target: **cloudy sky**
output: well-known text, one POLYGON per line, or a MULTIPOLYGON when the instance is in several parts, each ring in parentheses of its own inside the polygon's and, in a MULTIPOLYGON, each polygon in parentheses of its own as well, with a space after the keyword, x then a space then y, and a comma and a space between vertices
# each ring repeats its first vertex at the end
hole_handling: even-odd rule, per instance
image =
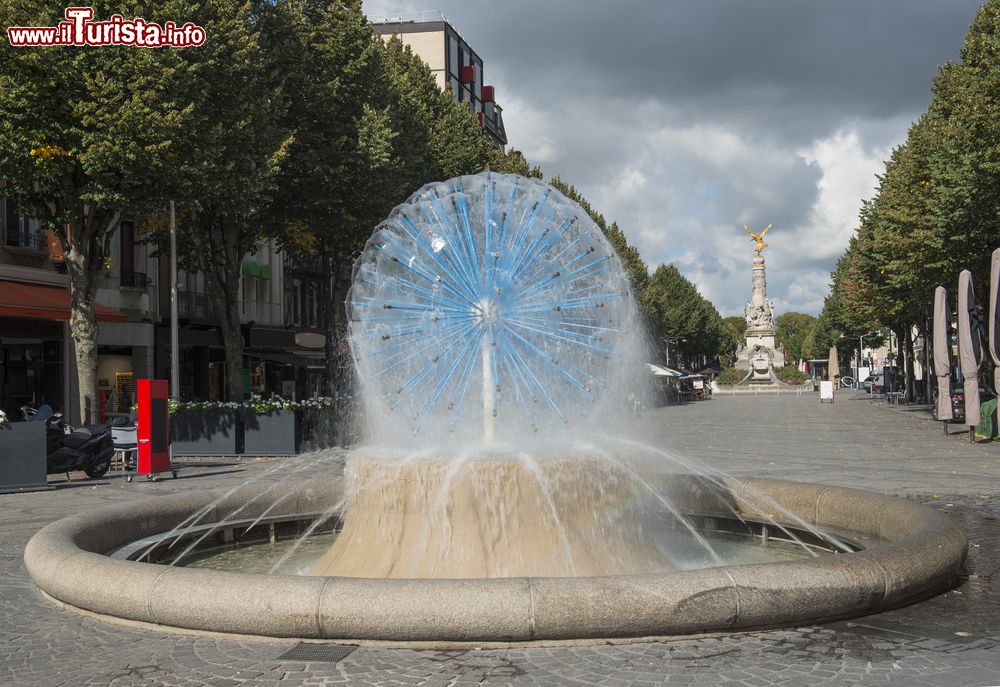
POLYGON ((548 175, 557 174, 576 186, 610 220, 617 221, 650 266, 673 261, 725 315, 740 314, 749 295, 752 243, 740 227, 774 225, 767 237, 768 290, 778 312, 798 310, 817 314, 827 291, 829 274, 855 227, 861 200, 871 197, 883 160, 929 103, 931 79, 938 65, 955 58, 980 0, 542 0, 364 0, 369 17, 438 9, 483 58, 485 81, 496 86, 510 142, 548 175))

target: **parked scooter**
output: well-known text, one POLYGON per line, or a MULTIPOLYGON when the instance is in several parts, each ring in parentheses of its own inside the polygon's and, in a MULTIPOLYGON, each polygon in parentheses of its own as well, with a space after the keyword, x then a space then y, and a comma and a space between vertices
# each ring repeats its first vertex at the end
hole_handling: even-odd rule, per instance
POLYGON ((36 410, 28 406, 22 406, 21 412, 27 422, 46 422, 46 438, 47 474, 67 473, 76 470, 82 470, 90 478, 101 478, 109 471, 114 453, 114 447, 110 427, 105 424, 93 424, 75 428, 65 423, 61 413, 54 413, 49 405, 42 405, 36 410))

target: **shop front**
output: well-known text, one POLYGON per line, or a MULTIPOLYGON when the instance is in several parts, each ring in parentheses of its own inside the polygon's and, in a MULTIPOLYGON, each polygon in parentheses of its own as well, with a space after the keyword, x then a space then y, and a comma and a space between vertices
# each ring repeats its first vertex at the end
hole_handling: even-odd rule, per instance
MULTIPOLYGON (((78 402, 75 359, 69 330, 70 294, 67 287, 0 279, 0 391, 0 406, 11 419, 20 417, 20 407, 24 405, 35 407, 46 404, 74 418, 78 402)), ((125 322, 125 315, 116 310, 97 304, 95 308, 100 332, 125 322)))

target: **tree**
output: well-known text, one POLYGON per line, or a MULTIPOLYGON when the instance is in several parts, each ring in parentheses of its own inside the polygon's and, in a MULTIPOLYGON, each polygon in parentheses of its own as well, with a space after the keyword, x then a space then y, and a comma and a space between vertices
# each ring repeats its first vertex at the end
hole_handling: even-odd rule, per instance
POLYGON ((657 342, 670 341, 670 350, 679 352, 689 365, 715 358, 721 353, 731 353, 725 350, 733 341, 731 331, 723 321, 715 307, 700 294, 692 283, 684 277, 674 265, 660 265, 649 278, 648 283, 642 295, 642 302, 651 318, 651 334, 657 342))
POLYGON ((732 365, 735 360, 737 352, 745 345, 746 341, 745 333, 747 326, 746 318, 743 316, 729 316, 722 319, 724 327, 722 339, 720 344, 719 359, 720 364, 724 367, 732 365))
POLYGON ((340 304, 344 299, 336 292, 340 265, 360 248, 385 205, 384 196, 398 197, 384 171, 392 162, 391 149, 395 135, 389 124, 386 109, 371 105, 378 82, 378 44, 361 10, 360 0, 339 3, 320 0, 301 2, 279 0, 269 14, 266 46, 274 55, 282 73, 290 106, 282 113, 282 125, 292 133, 275 179, 276 192, 266 210, 267 220, 277 228, 284 249, 297 264, 316 272, 321 322, 325 332, 325 392, 332 395, 339 383, 337 373, 341 367, 340 304))
POLYGON ((831 325, 824 309, 812 324, 803 337, 801 348, 801 353, 806 359, 819 360, 827 359, 830 349, 839 341, 839 334, 831 325))
POLYGON ((578 203, 590 216, 614 248, 628 274, 630 284, 636 297, 640 299, 647 286, 649 278, 648 270, 639 253, 638 249, 628 244, 627 239, 615 222, 609 225, 602 214, 593 209, 588 201, 579 193, 575 187, 565 182, 557 176, 553 176, 550 180, 550 184, 570 199, 578 203))
POLYGON ((954 291, 956 273, 969 267, 977 277, 977 287, 986 290, 989 256, 1000 232, 1000 0, 989 0, 980 8, 965 39, 960 62, 950 62, 941 67, 933 79, 933 96, 927 111, 911 126, 905 144, 892 151, 874 197, 863 205, 857 234, 834 270, 831 298, 824 309, 830 324, 852 339, 880 326, 894 330, 903 344, 907 399, 914 398, 911 324, 928 333, 934 287, 942 283, 954 291))
POLYGON ((785 360, 789 363, 797 361, 803 358, 802 343, 816 318, 805 313, 790 311, 779 316, 775 319, 776 341, 777 345, 783 346, 785 353, 785 360))
POLYGON ((1000 0, 989 0, 980 7, 965 38, 958 63, 949 62, 938 71, 933 84, 934 95, 928 109, 928 116, 936 122, 930 184, 935 200, 935 221, 947 256, 950 280, 963 268, 969 268, 977 278, 977 286, 984 290, 987 282, 989 257, 1000 235, 1000 0))
MULTIPOLYGON (((140 211, 162 201, 163 179, 169 176, 170 160, 181 154, 179 143, 192 125, 188 112, 176 103, 179 68, 174 53, 183 51, 93 48, 0 48, 0 189, 57 236, 64 252, 71 293, 70 324, 78 373, 80 413, 83 423, 97 419, 97 325, 94 303, 98 280, 109 254, 107 244, 125 210, 140 211)), ((0 14, 8 25, 51 25, 62 18, 65 4, 40 0, 0 0, 0 14)), ((98 15, 108 17, 113 12, 141 14, 144 3, 124 1, 111 6, 92 2, 98 15)))
POLYGON ((493 153, 468 105, 459 103, 439 88, 428 66, 395 36, 384 42, 373 35, 358 1, 298 3, 285 0, 275 5, 276 24, 281 28, 274 46, 280 52, 291 104, 285 116, 286 127, 295 132, 278 176, 279 191, 268 213, 282 230, 282 243, 300 264, 309 264, 318 274, 321 314, 326 343, 326 392, 332 393, 343 384, 338 375, 342 365, 345 317, 341 305, 345 299, 337 274, 358 255, 375 226, 420 186, 430 182, 484 170, 493 153))
POLYGON ((530 164, 523 154, 523 153, 513 148, 506 152, 503 148, 497 148, 494 152, 489 165, 490 170, 500 173, 513 174, 517 174, 528 178, 543 179, 543 174, 539 166, 530 164))
POLYGON ((178 0, 176 8, 169 2, 158 11, 173 11, 203 27, 210 38, 200 47, 174 52, 179 63, 179 75, 170 86, 186 99, 176 105, 185 110, 189 122, 178 161, 179 179, 172 190, 184 219, 178 225, 178 255, 184 267, 201 270, 220 328, 226 354, 226 389, 229 400, 242 400, 244 340, 239 296, 243 259, 256 251, 258 242, 274 234, 274 228, 262 222, 263 213, 275 188, 275 175, 279 173, 293 136, 281 120, 288 98, 281 86, 280 64, 266 47, 263 31, 271 26, 267 20, 272 8, 266 1, 259 8, 236 0, 206 0, 193 6, 178 0))
POLYGON ((744 337, 747 326, 747 324, 745 316, 736 315, 723 318, 724 323, 728 326, 740 337, 744 337))
POLYGON ((722 334, 720 338, 719 355, 718 356, 720 364, 727 366, 733 362, 739 349, 745 345, 746 318, 741 316, 730 316, 723 319, 723 327, 722 334))

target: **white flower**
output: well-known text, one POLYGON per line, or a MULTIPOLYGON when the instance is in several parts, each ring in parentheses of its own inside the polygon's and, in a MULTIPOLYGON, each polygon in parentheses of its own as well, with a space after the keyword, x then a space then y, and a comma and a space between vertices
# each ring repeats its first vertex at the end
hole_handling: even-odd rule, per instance
POLYGON ((0 410, 0 426, 1 426, 9 423, 8 419, 4 411, 0 410))

